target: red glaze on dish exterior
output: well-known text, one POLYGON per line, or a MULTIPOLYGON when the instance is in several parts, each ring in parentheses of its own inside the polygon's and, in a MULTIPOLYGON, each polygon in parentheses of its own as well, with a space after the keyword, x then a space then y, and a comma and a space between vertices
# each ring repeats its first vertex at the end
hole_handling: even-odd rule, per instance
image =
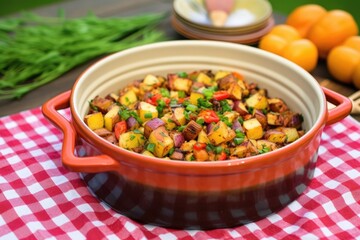
MULTIPOLYGON (((325 88, 318 87, 321 92, 317 97, 323 105, 318 108, 323 111, 314 122, 303 137, 283 148, 272 152, 242 159, 212 162, 192 162, 168 160, 149 157, 122 149, 103 140, 86 127, 80 115, 75 97, 80 87, 78 85, 87 73, 82 73, 72 90, 52 98, 43 105, 43 114, 64 132, 62 155, 62 164, 71 171, 80 172, 90 191, 102 201, 121 213, 140 222, 175 228, 196 228, 207 229, 237 226, 251 221, 255 221, 281 209, 295 199, 305 190, 313 176, 323 129, 326 125, 334 123, 347 116, 351 110, 351 103, 349 99, 325 88), (72 120, 68 121, 56 111, 70 106, 72 120), (326 99, 337 106, 333 109, 327 110, 326 99)), ((205 41, 182 41, 157 44, 145 47, 145 52, 152 48, 173 47, 180 44, 183 49, 189 46, 200 48, 205 44, 208 49, 223 47, 251 55, 253 51, 260 56, 268 57, 281 64, 289 65, 290 71, 301 70, 288 62, 275 56, 247 46, 240 46, 228 43, 220 43, 205 41)), ((127 52, 129 57, 137 51, 144 52, 141 47, 127 52)), ((97 65, 95 64, 88 69, 96 71, 97 65)), ((119 59, 125 57, 119 52, 119 59)), ((112 61, 112 57, 103 61, 112 61)), ((305 73, 300 73, 306 75, 304 79, 310 77, 305 73)))

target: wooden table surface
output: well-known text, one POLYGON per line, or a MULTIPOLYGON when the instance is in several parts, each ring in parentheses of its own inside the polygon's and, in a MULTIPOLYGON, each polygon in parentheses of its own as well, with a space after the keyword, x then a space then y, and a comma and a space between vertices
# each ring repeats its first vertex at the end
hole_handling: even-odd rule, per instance
MULTIPOLYGON (((147 12, 170 12, 172 8, 172 1, 168 0, 136 0, 130 1, 108 0, 69 0, 62 3, 52 4, 32 11, 36 13, 45 16, 56 16, 60 9, 65 10, 66 16, 70 18, 85 16, 90 11, 100 17, 119 17, 135 15, 147 12)), ((20 112, 21 111, 34 108, 42 105, 47 100, 71 88, 74 82, 79 75, 83 71, 92 63, 97 60, 96 59, 77 67, 54 81, 29 93, 19 100, 4 101, 0 101, 0 116, 4 116, 20 112)), ((312 73, 313 75, 321 85, 333 90, 345 96, 349 96, 356 91, 355 87, 343 85, 332 80, 330 75, 326 69, 326 65, 324 61, 320 61, 317 68, 312 73)), ((160 26, 166 33, 169 39, 185 39, 172 28, 170 23, 170 19, 166 19, 160 26)), ((275 19, 276 23, 284 23, 285 17, 275 13, 275 19)), ((360 122, 360 115, 354 116, 360 122)))

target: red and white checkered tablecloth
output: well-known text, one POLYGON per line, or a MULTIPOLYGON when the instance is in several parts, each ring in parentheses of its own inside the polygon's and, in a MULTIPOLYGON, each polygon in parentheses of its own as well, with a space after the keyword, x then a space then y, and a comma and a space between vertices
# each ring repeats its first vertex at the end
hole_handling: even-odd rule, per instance
MULTIPOLYGON (((43 117, 40 109, 36 108, 13 115, 0 118, 0 239, 44 239, 48 238, 63 239, 275 239, 360 239, 360 124, 350 117, 325 128, 319 150, 319 156, 314 178, 310 186, 300 197, 278 213, 256 222, 230 229, 219 229, 206 231, 190 230, 175 230, 140 224, 118 213, 101 203, 90 193, 78 174, 65 169, 61 164, 62 133, 58 130, 43 117)), ((69 110, 62 113, 68 115, 69 110)))

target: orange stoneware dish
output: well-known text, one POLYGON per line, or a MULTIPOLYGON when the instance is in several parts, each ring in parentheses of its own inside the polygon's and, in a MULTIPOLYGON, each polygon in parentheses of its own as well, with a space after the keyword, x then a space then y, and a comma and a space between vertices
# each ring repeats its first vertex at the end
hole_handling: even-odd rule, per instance
POLYGON ((286 59, 253 47, 216 41, 187 41, 162 42, 130 49, 106 57, 91 66, 81 74, 71 90, 52 98, 43 105, 43 114, 64 133, 62 156, 62 164, 71 171, 80 172, 90 191, 115 210, 139 222, 173 228, 206 229, 232 227, 258 220, 281 209, 299 196, 309 184, 314 174, 322 132, 325 126, 339 121, 351 112, 351 100, 320 86, 309 73, 286 59), (98 95, 104 96, 115 89, 121 89, 134 80, 141 79, 148 73, 163 75, 172 72, 191 71, 200 69, 221 70, 242 73, 247 81, 256 83, 268 91, 270 95, 282 98, 292 110, 301 113, 304 119, 303 128, 306 132, 301 138, 279 149, 263 154, 239 159, 205 162, 169 160, 142 155, 138 153, 120 148, 98 136, 85 124, 84 119, 89 110, 89 101, 98 95), (70 107, 71 121, 67 120, 57 110, 70 107), (336 106, 332 109, 327 109, 327 100, 336 106))

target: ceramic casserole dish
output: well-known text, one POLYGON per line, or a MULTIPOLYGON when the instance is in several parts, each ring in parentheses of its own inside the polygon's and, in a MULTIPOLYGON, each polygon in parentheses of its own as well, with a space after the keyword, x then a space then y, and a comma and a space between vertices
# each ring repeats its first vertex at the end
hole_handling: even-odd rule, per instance
POLYGON ((231 227, 258 220, 285 207, 305 190, 313 177, 323 130, 325 126, 336 122, 347 116, 351 110, 351 102, 346 98, 325 88, 320 87, 317 82, 309 73, 286 59, 253 47, 216 41, 184 40, 157 43, 129 49, 106 57, 92 65, 79 76, 72 89, 49 100, 42 106, 43 113, 52 123, 63 131, 62 164, 71 171, 80 172, 90 191, 99 199, 117 211, 139 222, 173 228, 204 229, 231 227), (292 110, 302 113, 304 120, 303 127, 306 131, 305 135, 296 141, 278 150, 255 156, 232 160, 208 162, 193 162, 169 160, 146 156, 126 150, 111 144, 98 136, 89 129, 83 120, 89 108, 89 100, 98 95, 103 96, 149 74, 165 75, 172 72, 189 71, 201 69, 237 71, 244 75, 247 82, 257 82, 262 88, 266 88, 271 96, 282 97, 292 110), (70 108, 71 120, 67 120, 57 110, 70 108), (327 109, 327 100, 336 106, 332 109, 327 109))

